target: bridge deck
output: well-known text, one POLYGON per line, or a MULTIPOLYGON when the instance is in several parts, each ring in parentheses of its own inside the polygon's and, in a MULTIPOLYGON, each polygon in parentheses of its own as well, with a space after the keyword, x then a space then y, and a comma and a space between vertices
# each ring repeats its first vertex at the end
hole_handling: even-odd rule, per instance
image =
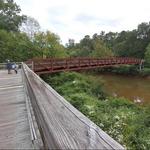
POLYGON ((7 74, 7 70, 1 70, 0 73, 0 149, 25 149, 23 148, 29 149, 33 148, 31 138, 29 125, 27 112, 25 99, 26 95, 24 91, 24 85, 23 87, 22 77, 20 71, 18 74, 12 73, 14 74, 7 74))

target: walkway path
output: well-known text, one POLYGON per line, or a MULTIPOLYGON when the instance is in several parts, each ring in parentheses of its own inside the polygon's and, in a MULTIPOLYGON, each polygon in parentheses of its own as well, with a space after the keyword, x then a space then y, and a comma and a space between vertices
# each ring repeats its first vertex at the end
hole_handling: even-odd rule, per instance
POLYGON ((15 74, 16 73, 11 74, 7 74, 7 71, 1 69, 0 74, 0 149, 21 149, 26 148, 24 149, 29 149, 33 148, 31 138, 29 125, 25 98, 26 100, 26 95, 24 89, 24 87, 22 81, 21 73, 15 74))

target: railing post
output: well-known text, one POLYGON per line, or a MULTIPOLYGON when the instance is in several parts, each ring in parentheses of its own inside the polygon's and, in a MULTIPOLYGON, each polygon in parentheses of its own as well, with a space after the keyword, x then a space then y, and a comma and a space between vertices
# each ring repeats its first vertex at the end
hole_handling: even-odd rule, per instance
POLYGON ((34 61, 32 61, 31 65, 33 65, 31 67, 33 68, 31 68, 34 72, 34 61))
POLYGON ((78 58, 79 68, 81 67, 80 64, 80 57, 78 58))
POLYGON ((53 59, 51 57, 51 72, 53 69, 53 59))
POLYGON ((92 62, 91 64, 91 60, 92 59, 88 58, 89 62, 89 66, 91 66, 92 62))

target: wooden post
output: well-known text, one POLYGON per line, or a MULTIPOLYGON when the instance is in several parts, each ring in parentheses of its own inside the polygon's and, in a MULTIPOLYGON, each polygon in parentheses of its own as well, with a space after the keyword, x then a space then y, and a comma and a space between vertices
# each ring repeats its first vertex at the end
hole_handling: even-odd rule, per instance
POLYGON ((32 69, 34 72, 34 62, 33 60, 31 64, 32 65, 32 69))
POLYGON ((66 64, 65 69, 68 69, 68 62, 66 58, 66 64))
POLYGON ((142 65, 144 69, 144 65, 142 64, 144 64, 144 60, 142 59, 139 65, 140 72, 142 69, 142 65))
POLYGON ((78 58, 79 68, 81 67, 80 64, 80 58, 78 58))
POLYGON ((53 58, 51 58, 51 71, 53 71, 53 58))

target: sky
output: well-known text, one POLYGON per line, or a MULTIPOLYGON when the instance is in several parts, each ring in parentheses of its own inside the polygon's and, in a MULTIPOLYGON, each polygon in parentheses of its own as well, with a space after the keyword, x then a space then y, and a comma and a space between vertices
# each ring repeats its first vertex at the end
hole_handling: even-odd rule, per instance
POLYGON ((119 32, 123 30, 132 30, 137 28, 137 25, 143 22, 150 22, 150 0, 15 0, 16 3, 21 7, 22 13, 26 15, 34 18, 38 21, 40 25, 42 30, 49 30, 59 36, 63 44, 67 43, 69 38, 75 39, 75 42, 79 42, 86 34, 91 36, 96 33, 98 34, 102 31, 108 32, 111 31, 115 32, 119 32))

